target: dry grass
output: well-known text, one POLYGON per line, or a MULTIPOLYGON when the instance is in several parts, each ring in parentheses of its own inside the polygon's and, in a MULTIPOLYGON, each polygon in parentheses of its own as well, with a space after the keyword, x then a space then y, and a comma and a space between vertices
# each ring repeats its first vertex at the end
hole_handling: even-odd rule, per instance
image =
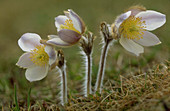
MULTIPOLYGON (((31 107, 32 111, 43 110, 51 111, 60 110, 66 110, 70 111, 75 110, 89 110, 87 111, 96 110, 100 111, 104 110, 119 111, 125 111, 123 110, 130 111, 169 111, 170 109, 170 75, 169 70, 170 62, 166 61, 168 62, 160 64, 154 66, 145 73, 143 73, 139 74, 135 73, 126 77, 120 75, 119 79, 121 80, 119 81, 107 80, 104 86, 104 89, 101 95, 97 93, 87 98, 83 97, 80 95, 69 95, 69 103, 65 106, 64 107, 58 104, 57 100, 52 101, 46 100, 40 101, 42 100, 32 100, 31 103, 31 107)), ((22 110, 26 110, 27 108, 26 103, 19 101, 21 111, 22 110)), ((14 106, 11 106, 11 109, 13 109, 14 106)))
POLYGON ((169 67, 164 64, 160 65, 158 65, 156 69, 152 70, 152 72, 148 72, 146 73, 133 76, 130 76, 126 78, 120 75, 120 83, 117 83, 113 81, 107 81, 104 87, 105 88, 101 96, 99 93, 93 96, 92 94, 90 98, 84 98, 80 97, 77 99, 71 98, 69 105, 65 107, 65 109, 70 110, 116 110, 114 111, 123 110, 127 110, 132 111, 136 110, 137 111, 141 110, 158 111, 164 111, 165 109, 164 105, 170 106, 170 82, 169 67))

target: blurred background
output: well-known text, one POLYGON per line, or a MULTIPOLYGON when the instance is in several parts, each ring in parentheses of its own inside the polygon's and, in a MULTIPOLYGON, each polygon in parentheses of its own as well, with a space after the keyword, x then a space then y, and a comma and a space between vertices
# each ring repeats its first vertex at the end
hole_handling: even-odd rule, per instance
MULTIPOLYGON (((54 83, 49 83, 48 79, 55 75, 50 75, 42 81, 33 83, 28 82, 25 78, 25 70, 18 68, 15 64, 20 56, 23 52, 19 47, 17 43, 18 39, 25 33, 30 32, 39 34, 43 39, 47 39, 47 35, 52 34, 56 34, 56 28, 54 24, 54 18, 59 15, 62 15, 64 10, 72 9, 80 16, 81 16, 90 31, 93 32, 96 37, 95 44, 93 52, 93 86, 95 83, 95 79, 97 72, 98 68, 98 64, 100 57, 100 50, 101 44, 98 44, 101 40, 99 32, 100 28, 100 23, 105 20, 107 23, 112 24, 117 16, 132 5, 143 5, 148 9, 157 11, 167 15, 167 20, 166 24, 158 29, 154 30, 153 33, 157 35, 162 42, 162 44, 153 47, 145 48, 145 53, 138 57, 134 56, 122 48, 117 42, 113 48, 113 45, 109 51, 107 60, 106 69, 106 78, 112 79, 116 81, 119 74, 126 75, 132 72, 141 72, 146 67, 150 67, 155 65, 158 63, 162 63, 170 59, 169 57, 170 53, 170 40, 169 36, 170 30, 170 0, 0 0, 0 106, 13 101, 13 87, 14 83, 17 85, 19 96, 22 100, 25 96, 30 86, 33 88, 33 98, 42 100, 44 99, 49 100, 54 97, 55 93, 53 96, 49 95, 57 90, 56 85, 58 80, 54 83), (42 92, 38 92, 39 89, 43 90, 42 92), (44 98, 43 95, 44 92, 44 98)), ((67 62, 68 80, 74 82, 68 82, 69 86, 68 86, 71 93, 78 93, 82 87, 77 85, 83 82, 84 75, 82 69, 82 59, 79 51, 78 45, 66 49, 63 48, 67 62)))

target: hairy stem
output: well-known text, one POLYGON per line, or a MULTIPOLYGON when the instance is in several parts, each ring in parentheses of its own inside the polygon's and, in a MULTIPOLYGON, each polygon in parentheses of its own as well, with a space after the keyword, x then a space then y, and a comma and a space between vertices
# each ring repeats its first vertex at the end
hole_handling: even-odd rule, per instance
POLYGON ((82 39, 80 43, 80 48, 82 51, 83 58, 85 58, 85 78, 84 89, 85 87, 84 91, 84 95, 87 97, 92 93, 91 88, 91 81, 92 65, 92 56, 91 58, 93 46, 93 42, 95 38, 91 32, 87 32, 89 33, 87 34, 86 35, 82 37, 82 39))
POLYGON ((109 47, 109 42, 108 40, 105 44, 104 42, 104 46, 102 50, 100 61, 99 68, 98 72, 96 85, 95 90, 96 91, 100 92, 101 94, 101 89, 103 82, 105 67, 105 66, 107 54, 109 47))
POLYGON ((65 69, 67 68, 63 67, 61 68, 60 68, 61 82, 61 104, 63 105, 67 103, 67 79, 66 76, 67 78, 66 74, 66 70, 65 69))
POLYGON ((87 59, 86 68, 86 72, 85 85, 86 83, 85 88, 85 96, 88 97, 89 95, 90 93, 91 95, 91 65, 92 67, 91 62, 91 56, 89 55, 87 55, 87 59))
POLYGON ((61 104, 64 106, 67 102, 67 81, 66 66, 66 61, 64 59, 64 55, 62 51, 63 50, 58 50, 57 57, 57 59, 56 63, 57 67, 59 70, 60 75, 61 79, 61 95, 60 100, 61 98, 61 104))

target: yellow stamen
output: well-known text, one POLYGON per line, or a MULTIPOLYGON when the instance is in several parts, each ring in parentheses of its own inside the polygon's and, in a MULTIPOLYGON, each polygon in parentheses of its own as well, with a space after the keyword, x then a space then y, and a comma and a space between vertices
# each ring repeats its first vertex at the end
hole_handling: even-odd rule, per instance
POLYGON ((120 32, 123 36, 124 37, 130 39, 139 39, 137 40, 144 38, 142 37, 144 33, 143 32, 143 31, 147 30, 143 28, 147 28, 143 25, 147 25, 145 23, 145 21, 140 20, 143 19, 138 17, 132 16, 129 17, 129 18, 124 21, 121 25, 119 30, 120 32))
POLYGON ((72 20, 68 19, 67 19, 64 24, 65 25, 61 24, 63 25, 60 25, 60 29, 67 29, 72 30, 80 34, 80 32, 76 29, 75 28, 73 25, 72 20))
POLYGON ((44 66, 48 63, 49 59, 49 57, 47 53, 45 51, 45 46, 44 45, 43 45, 36 46, 36 49, 32 50, 30 56, 31 61, 37 65, 40 66, 44 66))

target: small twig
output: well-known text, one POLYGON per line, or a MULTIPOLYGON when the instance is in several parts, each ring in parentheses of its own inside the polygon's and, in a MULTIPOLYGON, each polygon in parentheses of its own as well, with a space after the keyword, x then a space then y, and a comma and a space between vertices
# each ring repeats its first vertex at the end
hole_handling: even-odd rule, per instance
POLYGON ((145 90, 147 87, 147 73, 145 73, 145 90))
POLYGON ((120 75, 121 88, 121 92, 122 92, 124 96, 125 94, 123 90, 123 85, 122 76, 120 75))
POLYGON ((112 93, 111 93, 108 95, 103 99, 102 100, 100 103, 100 104, 104 102, 108 97, 112 95, 112 93))

